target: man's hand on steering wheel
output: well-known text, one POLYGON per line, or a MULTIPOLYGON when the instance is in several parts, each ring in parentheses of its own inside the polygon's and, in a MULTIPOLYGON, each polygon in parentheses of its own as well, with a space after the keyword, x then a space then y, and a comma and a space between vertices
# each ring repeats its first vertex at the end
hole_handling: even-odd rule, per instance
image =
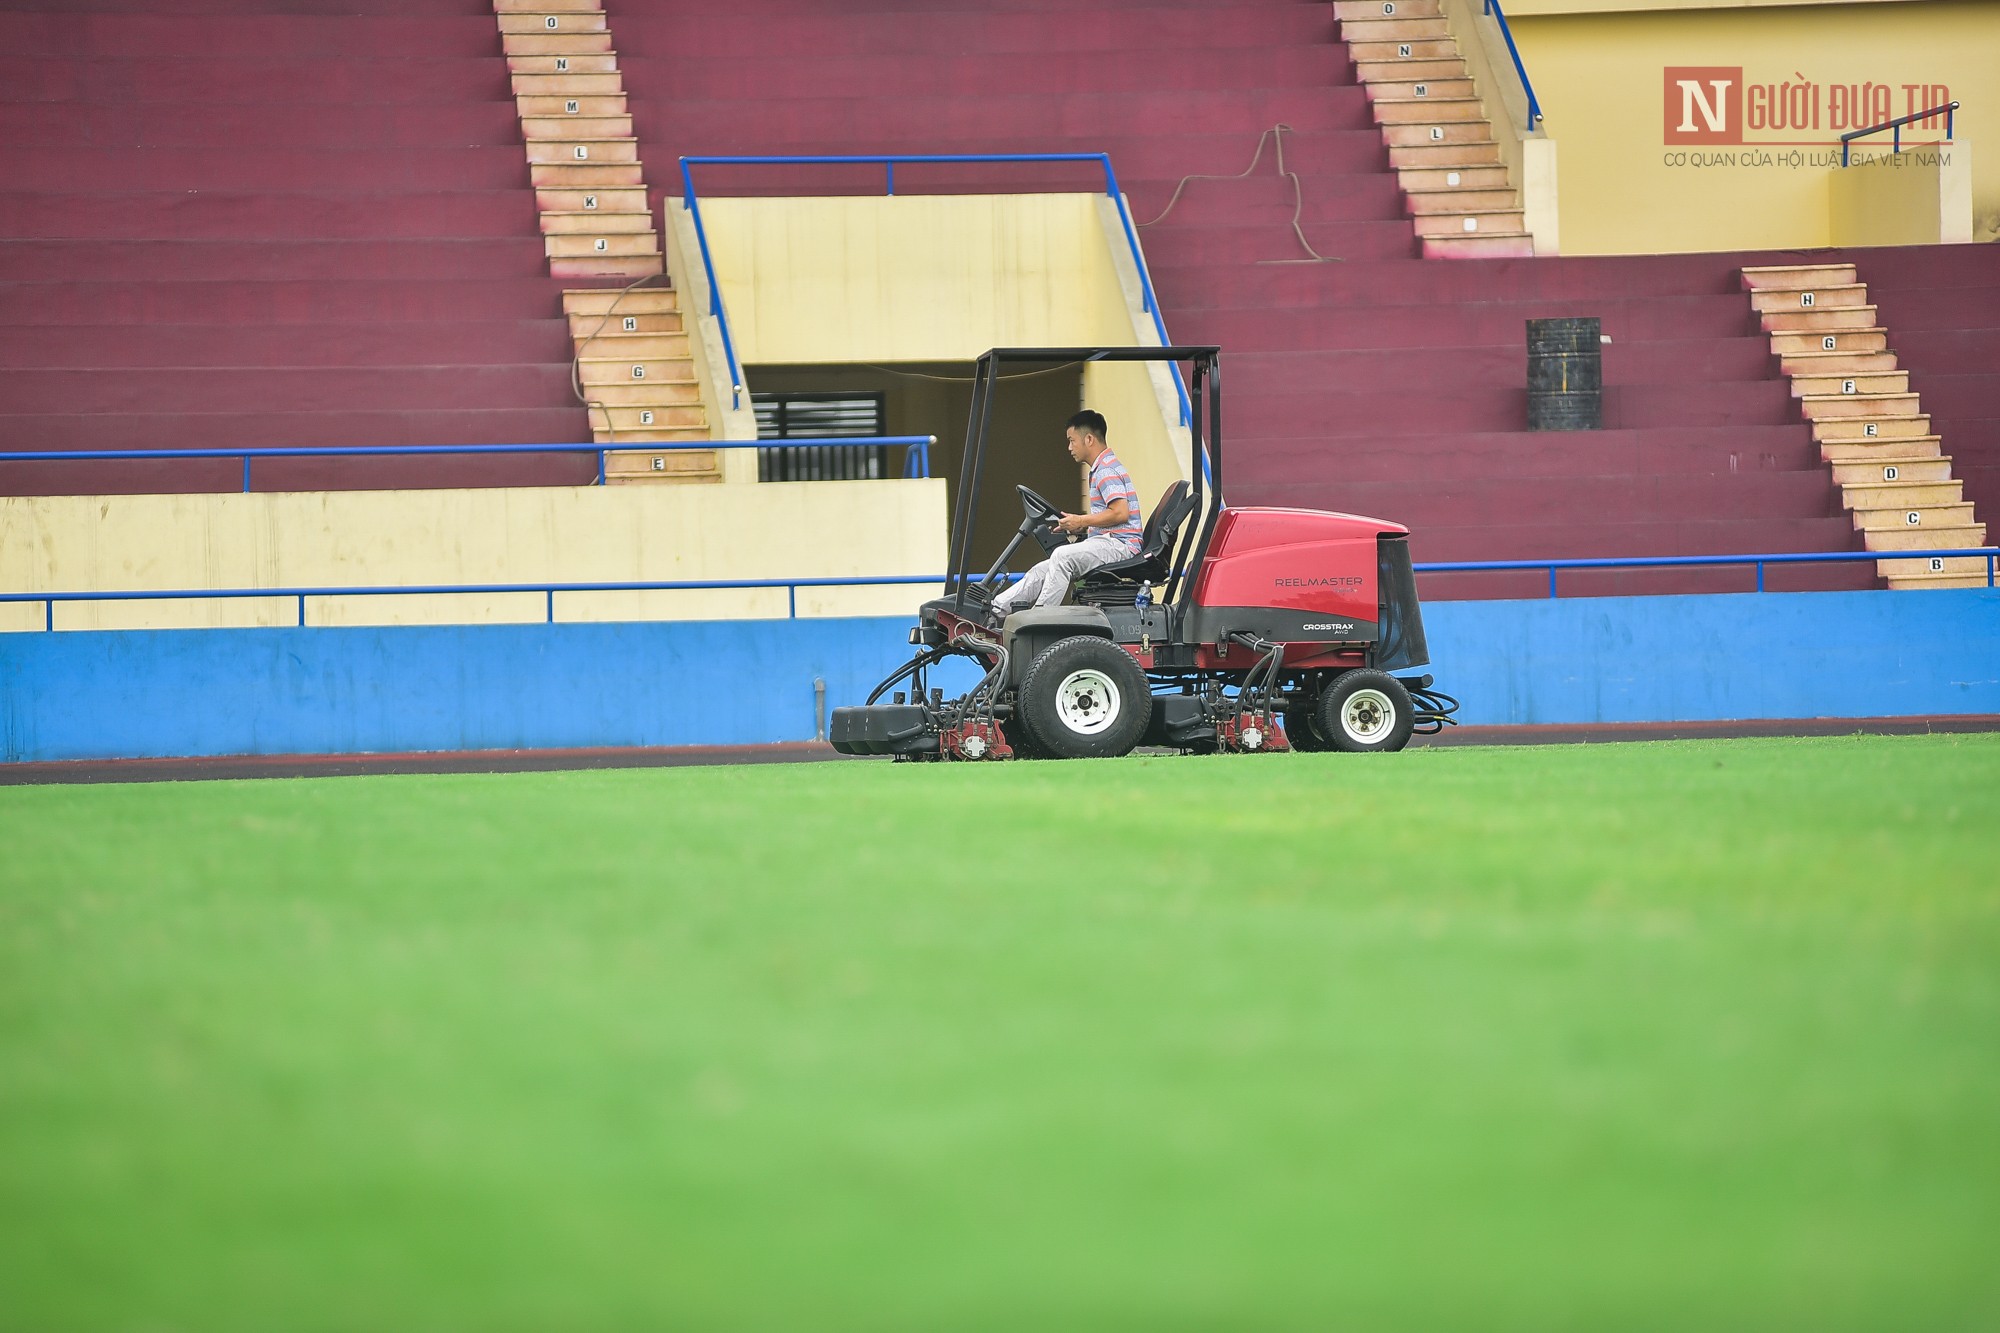
POLYGON ((1090 527, 1087 516, 1082 515, 1063 513, 1053 520, 1053 526, 1060 532, 1071 535, 1086 533, 1090 527))

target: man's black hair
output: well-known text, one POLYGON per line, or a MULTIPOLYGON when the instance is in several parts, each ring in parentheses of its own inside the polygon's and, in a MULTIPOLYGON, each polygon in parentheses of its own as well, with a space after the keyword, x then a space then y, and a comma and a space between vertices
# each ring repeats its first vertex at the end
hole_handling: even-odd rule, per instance
POLYGON ((1073 415, 1066 423, 1066 428, 1073 428, 1093 435, 1101 441, 1108 441, 1108 430, 1106 421, 1102 414, 1090 409, 1084 409, 1073 415))

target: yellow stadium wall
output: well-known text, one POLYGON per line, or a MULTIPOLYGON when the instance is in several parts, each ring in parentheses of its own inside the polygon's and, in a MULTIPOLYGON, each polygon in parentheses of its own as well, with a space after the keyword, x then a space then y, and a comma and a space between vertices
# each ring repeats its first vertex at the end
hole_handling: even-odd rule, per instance
MULTIPOLYGON (((1104 196, 1084 194, 702 199, 703 222, 746 384, 757 390, 757 366, 969 362, 992 347, 1156 344, 1149 317, 1139 318, 1137 280, 1114 208, 1104 196)), ((1186 459, 1169 380, 1139 365, 1086 367, 1083 399, 1110 420, 1114 446, 1148 501, 1186 471, 1186 459)), ((989 481, 1006 481, 1003 453, 989 459, 989 481)))
MULTIPOLYGON (((941 479, 689 487, 664 486, 0 498, 0 584, 11 591, 164 590, 219 588, 717 580, 939 574, 945 559, 947 515, 941 479)), ((308 625, 343 625, 539 621, 547 614, 543 595, 309 598, 308 625)), ((780 589, 562 594, 556 600, 557 620, 704 619, 786 616, 787 592, 780 589)), ((291 600, 193 601, 58 604, 57 629, 294 625, 298 606, 291 600)), ((906 614, 935 588, 891 585, 799 590, 800 615, 906 614)), ((0 628, 41 630, 43 604, 0 605, 0 628)))
MULTIPOLYGON (((1834 3, 1780 4, 1751 0, 1507 0, 1506 11, 1560 153, 1561 249, 1570 254, 1821 247, 1843 242, 1834 230, 1832 202, 1841 133, 1954 98, 1961 100, 1954 137, 1967 149, 1996 140, 2000 114, 1994 71, 2000 70, 2000 6, 1989 0, 1840 0, 1834 3), (1678 100, 1669 107, 1666 70, 1719 70, 1700 79, 1739 77, 1736 111, 1716 137, 1702 115, 1693 121, 1706 143, 1678 134, 1678 100), (1807 128, 1773 128, 1759 89, 1775 89, 1788 111, 1796 100, 1807 128)), ((1971 154, 1972 239, 2000 237, 2000 156, 1971 154)), ((1903 147, 1942 139, 1942 130, 1908 127, 1903 147)), ((1889 135, 1859 141, 1870 155, 1888 153, 1889 135)))

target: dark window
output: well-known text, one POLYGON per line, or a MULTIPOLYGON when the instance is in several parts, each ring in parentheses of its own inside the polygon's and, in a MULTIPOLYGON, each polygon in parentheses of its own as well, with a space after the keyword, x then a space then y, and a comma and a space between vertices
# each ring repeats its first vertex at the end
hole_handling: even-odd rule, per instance
MULTIPOLYGON (((770 393, 752 395, 760 440, 809 439, 880 436, 886 433, 885 395, 878 393, 770 393)), ((888 475, 885 445, 816 445, 788 448, 766 447, 759 450, 760 481, 801 481, 878 479, 888 475)))

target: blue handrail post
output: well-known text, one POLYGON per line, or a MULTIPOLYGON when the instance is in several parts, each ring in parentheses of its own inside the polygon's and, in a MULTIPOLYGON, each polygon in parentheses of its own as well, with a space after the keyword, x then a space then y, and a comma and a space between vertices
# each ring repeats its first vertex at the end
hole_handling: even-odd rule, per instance
POLYGON ((885 162, 885 171, 886 175, 885 186, 886 196, 893 197, 895 193, 894 182, 895 161, 891 159, 885 162))
POLYGON ((242 493, 251 493, 251 472, 252 456, 246 452, 243 457, 242 484, 242 493))
POLYGON ((597 466, 596 485, 603 487, 606 483, 606 463, 607 451, 600 448, 597 452, 597 466))
MULTIPOLYGON (((1140 280, 1142 299, 1142 313, 1151 314, 1161 346, 1171 345, 1150 279, 1150 274, 1136 235, 1136 231, 1108 154, 1096 154, 1104 172, 1107 193, 1116 206, 1132 258, 1140 280)), ((1180 425, 1191 425, 1191 404, 1180 368, 1177 363, 1171 366, 1180 408, 1180 425)))
POLYGON ((546 610, 545 623, 551 624, 555 623, 554 610, 554 599, 555 593, 553 588, 546 591, 546 610))
POLYGON ((305 596, 302 592, 297 598, 297 624, 300 628, 306 625, 305 596))
POLYGON ((741 376, 726 313, 722 308, 721 296, 703 223, 692 181, 690 159, 682 156, 680 163, 684 186, 683 202, 694 223, 705 275, 710 291, 710 314, 718 320, 730 378, 731 410, 741 406, 741 376))
POLYGON ((1557 566, 1553 562, 1548 566, 1549 586, 1548 596, 1550 600, 1557 599, 1557 566))
POLYGON ((1497 0, 1484 0, 1483 13, 1496 19, 1528 100, 1528 131, 1533 132, 1543 117, 1537 98, 1503 11, 1497 0))
POLYGON ((1765 591, 1765 562, 1760 560, 1755 562, 1755 591, 1760 592, 1765 591))
POLYGON ((788 593, 788 619, 797 619, 797 584, 790 584, 787 589, 788 593))
MULTIPOLYGON (((55 601, 52 597, 45 604, 45 632, 54 632, 53 615, 55 601)), ((1989 571, 1989 585, 1991 580, 1989 571)))

